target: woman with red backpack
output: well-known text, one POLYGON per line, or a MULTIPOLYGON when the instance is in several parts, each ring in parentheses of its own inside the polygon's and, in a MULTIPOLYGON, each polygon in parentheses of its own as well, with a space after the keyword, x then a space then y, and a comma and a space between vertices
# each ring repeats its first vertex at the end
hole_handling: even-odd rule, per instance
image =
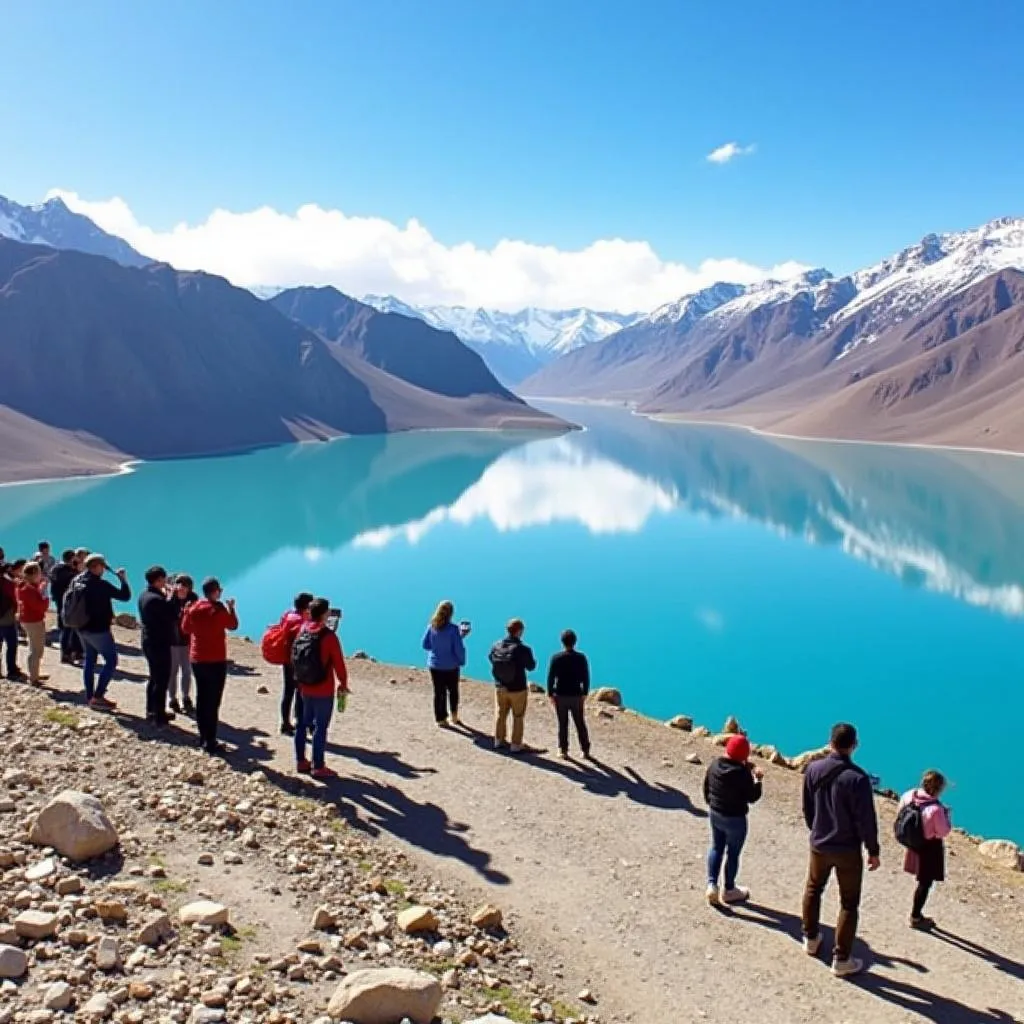
POLYGON ((946 779, 939 771, 929 770, 924 773, 919 787, 904 794, 899 803, 896 825, 896 837, 906 848, 903 870, 916 877, 917 883, 913 899, 910 926, 919 930, 929 930, 935 926, 934 920, 922 914, 933 883, 944 881, 944 840, 951 832, 951 812, 939 799, 946 786, 946 779))
POLYGON ((284 613, 279 622, 268 627, 261 641, 261 648, 264 659, 271 664, 281 666, 283 671, 283 686, 280 707, 280 734, 287 736, 295 736, 295 730, 292 719, 293 706, 295 723, 301 723, 303 715, 302 698, 296 683, 291 663, 291 651, 294 640, 304 623, 309 621, 309 608, 315 598, 311 593, 301 592, 294 598, 293 608, 284 613))

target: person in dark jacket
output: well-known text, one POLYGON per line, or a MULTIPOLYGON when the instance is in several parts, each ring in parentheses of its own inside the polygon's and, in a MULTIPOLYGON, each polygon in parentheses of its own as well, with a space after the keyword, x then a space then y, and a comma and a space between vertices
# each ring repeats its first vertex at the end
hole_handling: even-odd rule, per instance
POLYGON ((552 657, 549 666, 547 682, 547 694, 556 711, 558 726, 558 744, 560 755, 565 760, 569 755, 569 719, 572 718, 584 757, 589 759, 591 746, 589 734, 585 719, 585 700, 590 688, 589 664, 585 655, 576 650, 578 639, 575 631, 568 629, 561 634, 563 650, 552 657))
POLYGON ((805 952, 814 957, 822 944, 819 927, 822 894, 834 869, 838 880, 841 908, 838 919, 832 969, 836 976, 843 977, 858 973, 863 967, 862 961, 851 956, 857 928, 863 877, 863 849, 867 850, 869 871, 877 870, 880 865, 878 826, 870 777, 850 760, 859 742, 855 726, 840 722, 832 728, 829 756, 812 763, 805 774, 803 792, 803 812, 810 834, 810 860, 802 907, 802 927, 805 952))
MULTIPOLYGON (((292 666, 290 661, 283 666, 283 685, 280 709, 281 722, 280 734, 294 737, 297 724, 303 722, 303 713, 302 696, 296 682, 292 666), (291 716, 294 708, 294 724, 291 716)), ((293 608, 285 612, 281 619, 281 625, 287 629, 289 637, 289 647, 305 623, 309 621, 309 610, 314 600, 314 595, 308 592, 301 592, 293 599, 293 608)))
POLYGON ((146 720, 157 727, 167 725, 173 718, 167 711, 167 696, 171 670, 171 649, 178 627, 175 617, 175 609, 167 596, 167 573, 161 566, 152 566, 145 574, 147 588, 140 597, 138 603, 142 634, 142 647, 149 669, 149 677, 146 693, 146 720))
POLYGON ((195 710, 191 697, 192 673, 189 652, 189 638, 182 633, 180 626, 182 614, 187 607, 200 599, 194 590, 194 584, 191 576, 182 573, 175 576, 169 601, 172 607, 175 621, 174 636, 171 647, 171 670, 168 689, 169 707, 172 712, 193 715, 195 710))
POLYGON ((75 555, 72 549, 62 551, 61 561, 54 566, 49 575, 50 583, 50 593, 56 612, 62 663, 67 664, 73 663, 77 636, 74 630, 64 627, 62 616, 62 606, 64 595, 78 571, 75 565, 75 555))
POLYGON ((12 567, 4 561, 3 549, 0 549, 0 648, 6 647, 5 662, 7 677, 10 681, 19 681, 25 678, 18 665, 17 589, 12 567))
POLYGON ((190 640, 190 658, 196 683, 196 720, 201 746, 210 754, 223 755, 226 749, 217 740, 219 714, 228 668, 226 632, 239 628, 234 599, 221 602, 222 588, 217 578, 209 577, 202 584, 203 598, 185 609, 181 621, 181 630, 190 640))
POLYGON ((711 842, 707 857, 707 900, 710 905, 742 903, 749 898, 749 891, 737 885, 741 853, 747 837, 749 806, 761 799, 763 770, 749 763, 751 747, 745 735, 737 733, 726 742, 724 757, 717 758, 708 768, 703 781, 704 798, 708 805, 711 842), (724 862, 724 887, 720 893, 719 884, 724 862))
POLYGON ((130 601, 131 591, 123 568, 116 571, 119 587, 102 577, 109 568, 103 554, 93 553, 84 558, 85 572, 75 579, 82 579, 85 584, 86 625, 78 631, 84 649, 83 682, 86 698, 91 707, 101 710, 112 710, 117 704, 106 697, 106 692, 117 666, 117 651, 112 632, 112 625, 114 618, 113 601, 130 601), (96 679, 96 665, 99 657, 103 658, 103 667, 96 679))
POLYGON ((513 719, 511 753, 520 753, 523 749, 524 720, 529 698, 527 673, 537 668, 533 651, 521 641, 526 627, 521 619, 512 619, 507 625, 507 636, 494 644, 489 654, 493 677, 497 683, 496 696, 495 745, 497 749, 506 749, 507 722, 510 712, 513 719))

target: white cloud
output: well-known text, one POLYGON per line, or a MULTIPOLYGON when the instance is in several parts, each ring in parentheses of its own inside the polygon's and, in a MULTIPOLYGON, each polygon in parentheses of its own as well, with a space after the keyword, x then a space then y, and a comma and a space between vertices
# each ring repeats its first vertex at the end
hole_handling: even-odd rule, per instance
POLYGON ((727 163, 735 158, 753 154, 756 148, 754 144, 742 146, 734 141, 730 141, 709 153, 706 158, 709 162, 720 164, 727 163))
POLYGON ((308 204, 291 214, 264 207, 240 214, 217 208, 200 224, 181 223, 165 232, 141 224, 123 198, 92 201, 58 188, 47 197, 60 196, 72 210, 88 215, 102 228, 127 240, 143 254, 186 270, 203 270, 222 275, 240 286, 330 284, 352 295, 393 294, 411 303, 464 305, 516 310, 531 305, 546 308, 587 307, 625 312, 646 311, 721 280, 750 284, 769 277, 788 277, 808 268, 791 260, 774 267, 761 267, 733 258, 709 258, 695 267, 662 259, 647 242, 605 238, 571 251, 506 238, 487 250, 468 241, 448 246, 435 239, 423 224, 414 219, 401 226, 380 218, 350 216, 341 211, 308 204))

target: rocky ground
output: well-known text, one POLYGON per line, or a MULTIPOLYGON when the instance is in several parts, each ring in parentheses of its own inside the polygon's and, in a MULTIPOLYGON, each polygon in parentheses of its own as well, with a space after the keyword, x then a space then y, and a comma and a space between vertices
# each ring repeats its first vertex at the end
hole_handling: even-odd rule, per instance
MULTIPOLYGON (((293 774, 289 740, 277 734, 277 674, 261 664, 257 648, 238 642, 224 710, 227 761, 198 753, 187 718, 158 737, 142 722, 144 668, 132 633, 121 633, 124 678, 111 687, 119 712, 103 716, 80 706, 78 674, 46 657, 51 679, 41 691, 0 680, 0 748, 5 752, 0 802, 0 940, 0 1024, 65 1020, 325 1022, 329 999, 343 979, 366 967, 416 968, 441 984, 441 1019, 466 1022, 492 1010, 515 1022, 534 1019, 669 1022, 749 1020, 867 1024, 929 1020, 941 1024, 1024 1021, 1024 875, 988 862, 965 836, 953 837, 947 882, 930 907, 944 930, 928 936, 906 927, 911 881, 900 871, 897 847, 885 844, 882 869, 867 881, 859 949, 872 969, 855 982, 839 982, 797 946, 799 899, 806 852, 797 773, 768 764, 767 798, 755 809, 743 876, 755 899, 733 912, 714 912, 703 903, 702 859, 707 837, 699 778, 715 750, 709 738, 655 724, 609 707, 591 712, 599 763, 560 762, 541 750, 516 761, 489 749, 489 688, 466 685, 462 731, 435 728, 424 673, 353 658, 351 708, 332 726, 331 762, 342 777, 326 785, 293 774), (119 846, 99 859, 77 864, 28 838, 36 814, 55 794, 70 787, 99 797, 119 835, 119 846)), ((553 722, 541 698, 535 698, 527 739, 550 742, 553 722)), ((879 801, 887 833, 892 805, 879 801)))

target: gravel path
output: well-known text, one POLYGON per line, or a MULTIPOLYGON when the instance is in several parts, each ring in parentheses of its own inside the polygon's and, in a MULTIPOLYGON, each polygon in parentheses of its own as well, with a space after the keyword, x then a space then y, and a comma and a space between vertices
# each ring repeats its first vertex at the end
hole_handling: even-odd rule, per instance
MULTIPOLYGON (((571 992, 592 989, 602 1021, 671 1024, 693 1021, 833 1022, 841 1024, 1024 1022, 1024 875, 987 865, 966 838, 953 837, 948 866, 949 882, 939 887, 928 908, 943 929, 931 935, 910 931, 907 922, 912 880, 902 872, 900 851, 890 839, 883 844, 883 868, 866 879, 858 948, 871 970, 856 980, 837 981, 826 968, 831 929, 819 960, 804 957, 798 943, 800 898, 808 846, 799 808, 799 776, 782 768, 768 768, 765 799, 754 809, 741 880, 752 889, 752 903, 730 912, 711 910, 702 899, 707 826, 700 784, 704 767, 686 762, 693 753, 705 763, 716 754, 708 742, 626 713, 590 711, 597 765, 558 761, 552 749, 516 759, 490 750, 491 690, 483 685, 465 684, 462 730, 438 730, 433 721, 426 673, 352 659, 352 697, 347 713, 333 722, 330 762, 342 776, 327 786, 293 776, 289 740, 277 734, 278 676, 261 663, 257 647, 238 642, 224 707, 225 735, 238 771, 262 770, 270 781, 314 799, 340 802, 342 815, 363 832, 401 844, 416 863, 470 899, 486 899, 500 906, 521 947, 571 992)), ((553 748, 554 718, 542 697, 532 699, 527 725, 527 742, 553 748)), ((143 712, 142 686, 120 681, 111 688, 128 724, 143 712)), ((76 675, 55 667, 52 649, 47 656, 52 688, 75 693, 76 675)), ((130 655, 122 664, 130 675, 145 678, 142 660, 130 655)), ((884 835, 891 835, 892 804, 879 800, 884 835)), ((824 922, 834 921, 836 895, 826 895, 824 922)), ((130 651, 138 636, 125 634, 130 651)))

